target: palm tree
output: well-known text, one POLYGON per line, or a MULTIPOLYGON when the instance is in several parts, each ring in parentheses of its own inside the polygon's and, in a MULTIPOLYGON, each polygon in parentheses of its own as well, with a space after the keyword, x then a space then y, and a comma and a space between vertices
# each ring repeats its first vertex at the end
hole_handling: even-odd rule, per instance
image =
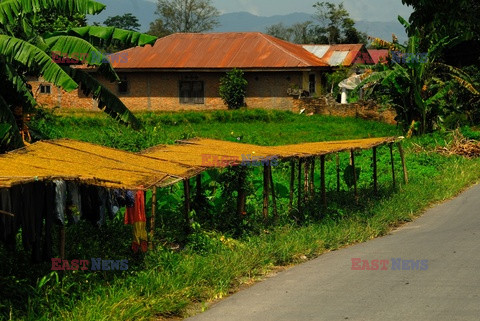
POLYGON ((74 68, 75 64, 57 64, 52 58, 52 53, 57 53, 66 58, 73 58, 80 53, 84 54, 86 59, 84 63, 95 67, 96 72, 104 76, 111 81, 119 81, 119 77, 100 51, 95 47, 119 43, 127 44, 131 46, 151 44, 155 41, 156 37, 135 32, 109 27, 91 26, 72 28, 67 30, 41 34, 33 26, 34 19, 46 11, 66 16, 96 14, 105 9, 105 5, 95 1, 88 0, 0 0, 0 149, 10 148, 16 148, 23 145, 15 120, 13 110, 20 105, 24 112, 32 111, 37 105, 26 79, 27 76, 41 76, 48 82, 60 87, 67 92, 77 89, 81 83, 82 89, 86 95, 92 94, 98 101, 98 107, 117 120, 136 128, 140 127, 139 122, 120 100, 89 73, 82 68, 74 68))
MULTIPOLYGON (((377 70, 366 77, 357 87, 357 90, 367 85, 367 94, 378 94, 387 98, 396 110, 398 115, 397 119, 406 131, 411 124, 417 121, 420 125, 420 133, 431 131, 440 120, 445 101, 445 96, 452 91, 454 83, 461 85, 475 95, 480 94, 473 86, 469 76, 460 69, 438 62, 437 58, 441 49, 451 44, 455 39, 445 38, 430 46, 427 53, 419 54, 420 40, 420 34, 418 30, 409 38, 407 46, 399 45, 394 39, 392 43, 375 38, 375 43, 390 48, 391 63, 387 64, 380 64, 376 66, 377 70)), ((407 21, 399 16, 399 21, 407 28, 411 27, 407 21)))

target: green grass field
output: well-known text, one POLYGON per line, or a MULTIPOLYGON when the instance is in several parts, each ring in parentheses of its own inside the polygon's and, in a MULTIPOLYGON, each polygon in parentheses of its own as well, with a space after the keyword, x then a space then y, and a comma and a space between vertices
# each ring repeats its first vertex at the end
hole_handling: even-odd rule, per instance
POLYGON ((170 113, 141 113, 137 115, 144 125, 144 130, 136 131, 124 127, 101 113, 63 113, 59 116, 45 111, 41 118, 34 121, 30 126, 37 138, 53 139, 66 137, 131 151, 139 151, 160 144, 173 144, 175 140, 201 137, 218 139, 263 145, 281 145, 306 142, 389 136, 394 136, 400 133, 391 125, 358 119, 323 116, 316 115, 309 117, 288 112, 281 112, 262 110, 242 110, 233 112, 229 111, 170 113))
MULTIPOLYGON (((186 235, 182 228, 182 185, 158 190, 157 234, 159 246, 142 257, 130 254, 131 230, 118 217, 100 230, 86 223, 67 227, 67 258, 88 259, 92 257, 129 260, 129 270, 124 272, 51 272, 49 263, 30 266, 27 254, 19 248, 16 257, 9 255, 0 246, 0 318, 59 320, 97 320, 154 320, 160 317, 184 316, 207 307, 209 302, 227 295, 237 287, 260 278, 275 267, 298 263, 327 251, 383 235, 393 227, 412 219, 432 204, 452 197, 479 179, 480 160, 455 156, 445 157, 431 151, 433 147, 448 141, 450 135, 437 133, 404 141, 410 184, 392 187, 388 147, 379 148, 379 196, 372 193, 371 151, 358 152, 356 162, 361 171, 359 179, 360 202, 356 203, 352 191, 342 179, 341 192, 336 192, 335 160, 331 155, 327 159, 328 208, 321 208, 318 195, 306 203, 302 211, 288 211, 289 164, 282 164, 272 169, 278 193, 279 221, 264 222, 261 214, 262 194, 262 174, 259 168, 247 172, 247 215, 239 219, 235 213, 235 193, 232 182, 239 169, 206 172, 202 177, 202 184, 205 188, 205 201, 191 214, 193 233, 186 235), (181 249, 171 249, 178 244, 181 249)), ((132 151, 138 151, 155 145, 193 137, 204 137, 266 145, 277 145, 306 142, 401 135, 394 126, 351 118, 295 115, 291 113, 256 110, 228 112, 159 114, 146 113, 138 115, 146 127, 138 133, 119 125, 102 115, 54 114, 46 113, 30 125, 36 138, 57 138, 68 137, 132 151)), ((401 176, 399 154, 395 151, 398 183, 401 176)), ((340 156, 342 170, 348 163, 348 153, 340 156)), ((318 161, 315 182, 319 189, 318 161)), ((147 213, 151 201, 147 194, 147 213)))

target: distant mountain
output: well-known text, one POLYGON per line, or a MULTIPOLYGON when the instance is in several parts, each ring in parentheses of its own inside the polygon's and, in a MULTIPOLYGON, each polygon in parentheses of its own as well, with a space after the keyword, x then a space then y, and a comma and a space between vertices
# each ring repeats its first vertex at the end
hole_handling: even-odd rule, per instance
MULTIPOLYGON (((247 12, 237 12, 235 13, 228 13, 220 16, 220 26, 215 29, 216 32, 243 31, 256 31, 265 32, 266 28, 274 24, 282 23, 287 26, 297 23, 308 21, 314 21, 313 17, 309 14, 305 13, 293 13, 286 15, 279 15, 268 17, 257 16, 247 12)), ((401 43, 407 40, 407 36, 402 26, 398 21, 384 22, 356 21, 356 28, 361 31, 366 32, 368 36, 378 37, 391 42, 393 32, 398 38, 401 43)))
MULTIPOLYGON (((220 26, 213 31, 218 32, 226 32, 257 31, 264 32, 268 26, 282 22, 284 24, 288 26, 296 23, 314 20, 310 14, 297 12, 286 15, 278 15, 267 17, 254 15, 247 12, 224 13, 219 18, 220 26)), ((92 16, 88 16, 88 21, 91 23, 95 22, 102 23, 110 16, 121 15, 125 13, 131 13, 138 18, 141 25, 140 31, 144 32, 149 29, 149 24, 158 18, 155 14, 156 4, 152 2, 144 0, 99 0, 107 6, 106 10, 98 15, 92 16)), ((356 27, 371 36, 378 37, 390 41, 392 33, 395 33, 402 43, 408 38, 403 28, 398 21, 383 22, 357 21, 356 27)))
POLYGON ((236 12, 234 13, 228 13, 221 15, 219 19, 220 25, 213 31, 220 32, 236 32, 257 31, 264 32, 268 26, 282 22, 284 25, 288 26, 300 22, 313 21, 312 15, 305 13, 293 13, 286 15, 278 15, 267 17, 254 15, 247 12, 236 12))

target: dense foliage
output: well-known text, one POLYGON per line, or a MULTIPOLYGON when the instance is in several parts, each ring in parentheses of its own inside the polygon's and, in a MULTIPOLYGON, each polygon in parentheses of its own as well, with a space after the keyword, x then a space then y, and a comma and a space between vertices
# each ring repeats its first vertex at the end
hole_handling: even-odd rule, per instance
MULTIPOLYGON (((380 40, 378 41, 388 45, 390 49, 391 59, 387 64, 378 64, 372 73, 366 75, 364 80, 358 85, 358 89, 368 85, 366 96, 375 97, 380 101, 385 102, 397 110, 397 119, 406 132, 417 124, 416 131, 420 133, 430 132, 442 126, 443 120, 451 113, 450 103, 448 97, 461 88, 468 91, 470 95, 479 96, 479 91, 475 87, 470 76, 460 69, 439 62, 441 50, 452 42, 447 37, 430 45, 427 52, 422 54, 420 50, 421 34, 418 29, 415 34, 410 37, 407 46, 380 40)), ((411 27, 403 18, 399 17, 399 21, 407 28, 411 27)))
POLYGON ((432 40, 438 40, 447 36, 452 38, 460 36, 465 40, 475 39, 480 40, 480 22, 478 18, 480 15, 480 3, 475 0, 443 0, 439 1, 425 0, 402 0, 402 3, 411 6, 414 10, 410 18, 411 26, 409 31, 412 36, 417 28, 423 30, 423 35, 432 40))

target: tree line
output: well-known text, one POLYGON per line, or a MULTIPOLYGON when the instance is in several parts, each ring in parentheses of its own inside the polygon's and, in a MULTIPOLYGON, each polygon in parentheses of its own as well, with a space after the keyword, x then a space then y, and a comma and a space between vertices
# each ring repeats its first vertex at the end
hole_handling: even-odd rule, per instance
MULTIPOLYGON (((312 6, 315 10, 312 20, 287 26, 282 23, 272 25, 266 28, 266 33, 284 40, 296 43, 306 44, 310 43, 325 44, 356 43, 367 43, 367 35, 355 29, 355 23, 342 3, 337 5, 329 2, 317 2, 312 6)), ((150 28, 147 33, 158 37, 162 37, 174 33, 195 33, 211 31, 219 25, 219 18, 220 12, 212 5, 211 0, 158 0, 156 14, 158 18, 150 24, 150 28)), ((119 16, 110 17, 104 21, 104 25, 135 31, 139 30, 140 25, 137 18, 130 13, 119 16)))

